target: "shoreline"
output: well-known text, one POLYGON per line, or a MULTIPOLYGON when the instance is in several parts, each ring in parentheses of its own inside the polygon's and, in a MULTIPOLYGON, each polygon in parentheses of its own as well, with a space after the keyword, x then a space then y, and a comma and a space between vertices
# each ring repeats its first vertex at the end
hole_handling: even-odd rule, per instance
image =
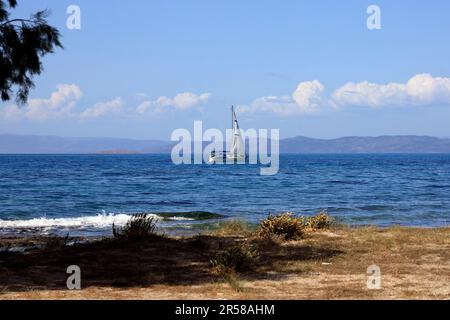
MULTIPOLYGON (((190 237, 163 237, 148 241, 129 242, 110 238, 78 238, 82 242, 69 246, 62 246, 54 238, 50 248, 42 246, 24 252, 0 253, 0 299, 239 299, 450 299, 450 228, 404 227, 357 227, 335 226, 328 230, 318 231, 307 235, 304 239, 286 242, 264 241, 256 237, 251 230, 225 228, 190 237), (254 270, 237 274, 234 281, 211 273, 210 261, 220 250, 246 241, 260 251, 260 258, 256 261, 254 270), (66 287, 66 266, 79 263, 82 273, 82 291, 69 291, 66 287), (367 290, 367 268, 374 264, 381 268, 382 289, 378 290, 367 290)), ((0 238, 0 247, 10 244, 46 244, 47 237, 25 238, 19 236, 15 238, 0 238)))
MULTIPOLYGON (((87 229, 79 229, 75 228, 71 229, 63 228, 35 228, 31 227, 27 228, 0 228, 0 249, 3 241, 15 239, 19 241, 22 240, 43 240, 50 237, 63 237, 68 236, 72 239, 83 241, 94 241, 100 239, 104 239, 113 238, 112 225, 107 227, 87 229)), ((213 233, 230 223, 237 222, 246 224, 249 229, 256 230, 259 224, 255 222, 250 222, 232 217, 219 218, 196 220, 192 220, 189 224, 186 220, 183 224, 171 225, 157 226, 157 232, 173 237, 191 237, 207 233, 213 233)), ((394 228, 415 229, 425 229, 425 230, 450 228, 450 223, 445 223, 433 225, 402 224, 396 223, 384 224, 356 223, 346 222, 336 218, 337 225, 341 228, 352 229, 369 228, 373 228, 382 230, 394 228)), ((162 217, 161 222, 166 223, 171 220, 162 217)))

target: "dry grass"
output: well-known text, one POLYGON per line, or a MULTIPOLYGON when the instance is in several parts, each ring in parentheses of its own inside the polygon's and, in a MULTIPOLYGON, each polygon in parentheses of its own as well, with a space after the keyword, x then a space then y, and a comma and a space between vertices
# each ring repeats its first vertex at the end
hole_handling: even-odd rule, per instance
POLYGON ((156 225, 157 221, 156 218, 147 214, 137 214, 130 218, 130 220, 121 228, 116 228, 113 223, 113 234, 115 238, 119 238, 133 240, 140 240, 152 238, 157 238, 158 236, 156 232, 156 225))
POLYGON ((214 274, 222 275, 230 273, 240 272, 250 270, 254 266, 259 255, 258 251, 252 246, 246 243, 240 243, 218 253, 211 261, 212 270, 214 274))
POLYGON ((323 230, 330 229, 334 223, 334 219, 325 211, 321 211, 323 212, 320 212, 316 215, 311 217, 305 218, 304 219, 303 217, 305 226, 311 231, 323 230))
MULTIPOLYGON (((384 229, 372 227, 350 228, 334 226, 329 229, 316 231, 299 240, 286 242, 278 239, 253 237, 204 235, 185 239, 172 239, 168 238, 152 241, 129 242, 122 239, 108 240, 50 251, 39 249, 22 254, 0 256, 0 299, 192 299, 450 299, 450 228, 406 228, 396 227, 384 229), (229 278, 211 275, 211 260, 221 253, 244 242, 259 251, 259 259, 252 260, 252 269, 228 274, 229 278), (82 291, 65 291, 65 268, 71 264, 79 264, 82 270, 82 291), (381 268, 382 290, 369 290, 366 286, 368 265, 377 264, 381 268)), ((0 240, 0 245, 8 240, 0 240)))
POLYGON ((229 220, 231 221, 220 222, 217 226, 213 231, 209 233, 210 235, 219 236, 235 236, 237 235, 245 237, 250 236, 253 232, 254 231, 251 225, 248 223, 244 221, 234 220, 229 220))
POLYGON ((304 222, 303 218, 296 217, 291 213, 286 213, 279 215, 269 215, 269 217, 261 222, 259 228, 259 236, 265 238, 278 237, 287 241, 300 239, 304 236, 305 230, 304 222))

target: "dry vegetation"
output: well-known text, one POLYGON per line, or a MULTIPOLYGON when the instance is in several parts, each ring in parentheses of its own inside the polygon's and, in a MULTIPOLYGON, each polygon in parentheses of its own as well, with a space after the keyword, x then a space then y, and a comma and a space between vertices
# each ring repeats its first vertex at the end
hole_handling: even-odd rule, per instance
POLYGON ((207 234, 217 236, 236 236, 238 235, 243 237, 247 237, 252 235, 254 231, 252 225, 244 221, 230 220, 231 221, 220 222, 213 231, 207 232, 207 234))
POLYGON ((130 219, 122 228, 117 228, 113 223, 113 233, 114 237, 119 239, 134 240, 146 240, 159 237, 156 232, 156 225, 157 221, 154 217, 147 214, 137 214, 130 219))
MULTIPOLYGON (((32 239, 36 242, 57 244, 28 251, 24 253, 0 253, 0 299, 51 299, 55 298, 72 299, 84 298, 131 299, 360 299, 450 299, 450 228, 438 228, 434 229, 393 227, 385 229, 370 227, 347 228, 335 224, 325 212, 311 218, 297 217, 291 214, 272 216, 262 222, 257 230, 252 230, 247 224, 234 221, 222 224, 216 232, 189 238, 158 237, 148 217, 136 217, 133 227, 117 230, 117 237, 66 247, 67 240, 32 239), (65 289, 66 267, 75 263, 81 267, 83 291, 69 291, 65 289), (382 290, 367 290, 367 267, 373 264, 379 265, 382 275, 382 290)), ((24 239, 2 239, 0 247, 21 244, 24 239)))
POLYGON ((286 241, 293 240, 297 240, 303 238, 305 231, 305 225, 303 219, 295 217, 292 213, 286 213, 278 216, 269 215, 269 217, 261 222, 258 232, 258 235, 263 238, 279 238, 286 241))

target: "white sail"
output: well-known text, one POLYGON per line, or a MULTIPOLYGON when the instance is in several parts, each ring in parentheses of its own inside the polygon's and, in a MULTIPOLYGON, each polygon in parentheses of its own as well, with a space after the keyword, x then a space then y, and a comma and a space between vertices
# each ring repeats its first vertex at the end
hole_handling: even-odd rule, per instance
POLYGON ((233 133, 233 139, 232 146, 230 152, 230 156, 234 158, 235 159, 241 159, 245 157, 245 148, 242 135, 234 109, 234 107, 232 107, 232 115, 233 127, 232 125, 233 133))

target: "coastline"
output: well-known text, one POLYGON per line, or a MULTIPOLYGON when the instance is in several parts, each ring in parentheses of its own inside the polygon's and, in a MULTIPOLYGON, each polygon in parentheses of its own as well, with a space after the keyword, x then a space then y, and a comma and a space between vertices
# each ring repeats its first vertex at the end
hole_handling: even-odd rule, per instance
POLYGON ((0 299, 258 299, 450 299, 450 228, 391 227, 387 228, 334 226, 330 229, 312 233, 300 240, 284 242, 259 240, 250 230, 218 230, 191 237, 167 236, 149 241, 131 242, 108 238, 82 239, 70 246, 61 246, 53 239, 53 247, 45 247, 46 237, 30 238, 26 237, 0 238, 0 248, 10 243, 36 246, 24 252, 0 253, 0 299), (211 273, 210 262, 215 253, 222 249, 244 241, 250 243, 261 252, 254 270, 238 274, 233 281, 211 273), (66 289, 66 267, 75 263, 79 264, 82 271, 82 291, 70 291, 66 289), (381 290, 371 290, 367 288, 367 268, 372 265, 378 265, 381 271, 381 290))

